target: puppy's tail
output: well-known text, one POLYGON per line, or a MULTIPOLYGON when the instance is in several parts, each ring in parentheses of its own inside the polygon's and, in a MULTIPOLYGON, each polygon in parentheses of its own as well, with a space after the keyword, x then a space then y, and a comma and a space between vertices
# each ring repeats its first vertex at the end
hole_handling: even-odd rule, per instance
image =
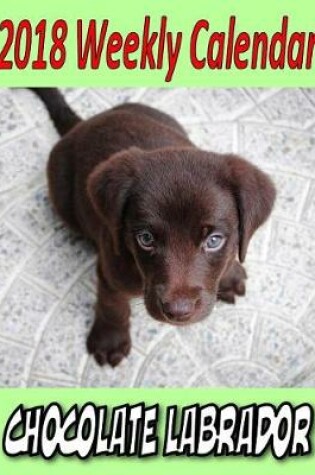
POLYGON ((81 120, 70 107, 66 102, 64 98, 60 92, 57 88, 30 88, 44 103, 55 126, 58 132, 63 136, 77 124, 81 121, 81 120))

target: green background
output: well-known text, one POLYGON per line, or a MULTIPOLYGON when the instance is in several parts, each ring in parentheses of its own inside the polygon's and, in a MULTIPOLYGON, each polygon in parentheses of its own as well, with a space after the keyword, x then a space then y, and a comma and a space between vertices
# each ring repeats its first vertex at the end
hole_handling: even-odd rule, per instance
MULTIPOLYGON (((164 458, 160 457, 150 457, 142 459, 133 458, 101 457, 88 459, 84 461, 74 458, 64 458, 58 457, 48 462, 37 457, 33 458, 21 457, 11 459, 0 454, 0 472, 5 475, 40 474, 51 475, 72 474, 79 475, 83 474, 138 475, 173 474, 190 475, 194 473, 201 475, 211 473, 215 475, 226 474, 258 475, 281 474, 287 475, 306 474, 313 474, 315 465, 314 454, 309 456, 288 458, 278 461, 269 454, 259 458, 235 456, 225 457, 205 457, 205 458, 178 456, 164 458)), ((27 407, 59 401, 65 410, 76 403, 83 405, 86 401, 91 401, 98 405, 114 406, 128 403, 133 404, 144 402, 148 405, 160 403, 160 429, 164 427, 165 406, 176 404, 180 406, 198 403, 202 404, 213 403, 224 405, 231 402, 242 405, 271 402, 278 406, 285 401, 289 401, 296 406, 307 401, 315 407, 315 390, 265 389, 241 389, 233 390, 205 389, 98 389, 45 389, 3 390, 1 394, 0 433, 2 433, 7 419, 16 407, 21 403, 27 407)), ((312 432, 312 443, 314 447, 314 432, 312 432)), ((160 441, 163 441, 163 435, 160 430, 160 441)))
MULTIPOLYGON (((0 2, 0 19, 10 18, 16 22, 25 18, 30 19, 34 26, 41 18, 46 18, 50 26, 58 17, 67 20, 69 27, 69 33, 66 41, 67 53, 67 62, 60 71, 51 69, 35 71, 29 67, 24 70, 0 71, 0 86, 102 86, 106 85, 118 87, 129 86, 219 86, 223 87, 240 86, 311 86, 315 84, 315 68, 310 70, 246 70, 240 71, 235 69, 218 71, 209 69, 195 70, 189 63, 189 41, 192 29, 198 19, 204 18, 210 21, 210 31, 226 31, 230 15, 236 15, 237 21, 236 32, 245 31, 251 34, 256 31, 265 31, 270 35, 280 29, 283 15, 289 15, 289 31, 300 31, 313 32, 315 28, 315 6, 313 0, 265 0, 261 2, 254 2, 247 0, 194 0, 188 3, 181 0, 119 0, 112 2, 104 0, 70 0, 38 1, 13 0, 0 2), (127 70, 123 67, 113 71, 108 70, 102 62, 98 70, 87 69, 83 71, 77 69, 76 52, 76 21, 80 18, 86 21, 92 18, 99 20, 110 19, 110 31, 118 30, 123 34, 133 31, 142 32, 145 15, 151 15, 152 27, 159 27, 161 15, 168 15, 168 29, 184 32, 183 43, 176 71, 171 83, 164 83, 166 70, 127 70)), ((203 41, 198 51, 206 51, 206 34, 202 34, 203 41)), ((0 45, 3 45, 6 34, 0 32, 0 45)), ((46 48, 51 43, 48 35, 46 48)))
MULTIPOLYGON (((315 0, 267 0, 256 2, 246 0, 232 1, 197 0, 187 3, 182 0, 110 1, 102 0, 70 0, 38 1, 12 0, 0 2, 0 20, 9 18, 16 22, 26 18, 31 20, 33 25, 45 17, 50 25, 58 18, 66 19, 70 27, 67 42, 67 62, 61 70, 34 71, 30 68, 23 70, 0 71, 0 86, 108 86, 112 87, 149 86, 155 87, 194 86, 216 87, 257 86, 269 87, 284 86, 315 86, 315 70, 302 70, 228 71, 194 70, 189 61, 189 41, 192 28, 198 19, 204 18, 210 21, 211 31, 226 31, 230 15, 237 15, 237 31, 266 31, 270 35, 280 29, 283 15, 289 15, 289 31, 315 31, 315 0), (94 18, 99 20, 110 19, 110 31, 118 30, 123 34, 132 31, 141 32, 145 15, 151 15, 153 26, 158 26, 162 15, 168 15, 168 27, 175 31, 182 31, 184 35, 179 62, 171 83, 165 83, 165 70, 127 71, 122 67, 116 71, 110 71, 103 66, 97 71, 88 70, 80 71, 76 68, 76 19, 88 20, 94 18)), ((10 459, 0 452, 0 474, 8 475, 31 474, 59 475, 64 474, 90 474, 131 475, 180 473, 184 475, 194 472, 201 475, 211 473, 217 475, 229 473, 234 474, 303 474, 315 473, 315 455, 275 461, 270 455, 261 458, 225 457, 189 458, 184 457, 152 458, 147 459, 104 457, 83 461, 73 458, 63 459, 59 457, 51 461, 25 457, 10 459)), ((281 389, 248 390, 180 389, 173 390, 159 389, 110 390, 74 389, 4 389, 0 391, 0 434, 12 411, 21 403, 28 407, 58 401, 65 409, 76 403, 83 404, 89 400, 97 404, 120 405, 118 404, 145 402, 150 405, 157 403, 161 404, 163 415, 167 404, 186 405, 196 403, 204 404, 213 402, 222 405, 233 402, 242 405, 267 402, 277 404, 288 401, 296 405, 307 402, 315 405, 315 390, 281 389)), ((0 49, 6 36, 0 32, 0 49)))

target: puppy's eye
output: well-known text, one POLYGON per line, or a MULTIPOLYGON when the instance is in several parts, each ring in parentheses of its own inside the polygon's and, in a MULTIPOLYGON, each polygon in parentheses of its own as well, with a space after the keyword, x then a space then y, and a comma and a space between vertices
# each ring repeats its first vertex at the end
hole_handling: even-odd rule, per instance
POLYGON ((207 238, 205 242, 205 246, 204 246, 206 251, 216 251, 222 248, 224 244, 226 239, 225 238, 222 234, 218 233, 211 233, 207 238))
POLYGON ((144 249, 145 250, 151 250, 153 246, 154 242, 154 238, 151 232, 147 231, 140 231, 136 236, 137 241, 140 247, 144 249))

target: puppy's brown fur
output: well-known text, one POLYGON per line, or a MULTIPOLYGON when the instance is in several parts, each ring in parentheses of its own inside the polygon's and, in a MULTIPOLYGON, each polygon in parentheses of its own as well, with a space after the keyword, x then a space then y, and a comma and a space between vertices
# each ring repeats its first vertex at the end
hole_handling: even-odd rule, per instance
POLYGON ((179 325, 198 321, 210 313, 217 298, 233 303, 236 295, 244 295, 246 274, 240 263, 244 261, 249 241, 255 231, 269 216, 275 197, 275 189, 268 176, 246 161, 234 155, 223 155, 199 150, 189 139, 182 127, 171 117, 154 109, 138 104, 125 104, 82 122, 66 104, 60 94, 55 89, 36 89, 36 93, 43 99, 59 131, 65 135, 53 149, 49 158, 48 173, 50 195, 56 211, 68 225, 94 241, 98 251, 98 296, 95 321, 87 341, 88 349, 100 364, 108 363, 115 367, 128 353, 131 345, 129 330, 130 300, 135 295, 143 295, 148 312, 156 319, 179 325))

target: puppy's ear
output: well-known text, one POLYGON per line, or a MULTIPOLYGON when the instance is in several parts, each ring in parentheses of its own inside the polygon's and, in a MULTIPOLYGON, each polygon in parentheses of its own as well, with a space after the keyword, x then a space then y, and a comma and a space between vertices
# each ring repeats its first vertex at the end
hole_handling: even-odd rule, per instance
POLYGON ((270 178, 263 172, 256 167, 245 160, 236 156, 230 155, 226 157, 227 170, 229 179, 237 204, 239 219, 239 258, 240 262, 244 262, 249 242, 254 233, 265 221, 268 217, 272 209, 276 195, 276 190, 270 178))
POLYGON ((119 234, 124 208, 127 202, 129 193, 135 178, 136 168, 137 163, 136 156, 141 151, 136 148, 131 148, 125 151, 117 153, 104 162, 95 167, 88 178, 87 187, 88 194, 96 211, 99 216, 106 224, 112 237, 115 253, 119 255, 119 234))

